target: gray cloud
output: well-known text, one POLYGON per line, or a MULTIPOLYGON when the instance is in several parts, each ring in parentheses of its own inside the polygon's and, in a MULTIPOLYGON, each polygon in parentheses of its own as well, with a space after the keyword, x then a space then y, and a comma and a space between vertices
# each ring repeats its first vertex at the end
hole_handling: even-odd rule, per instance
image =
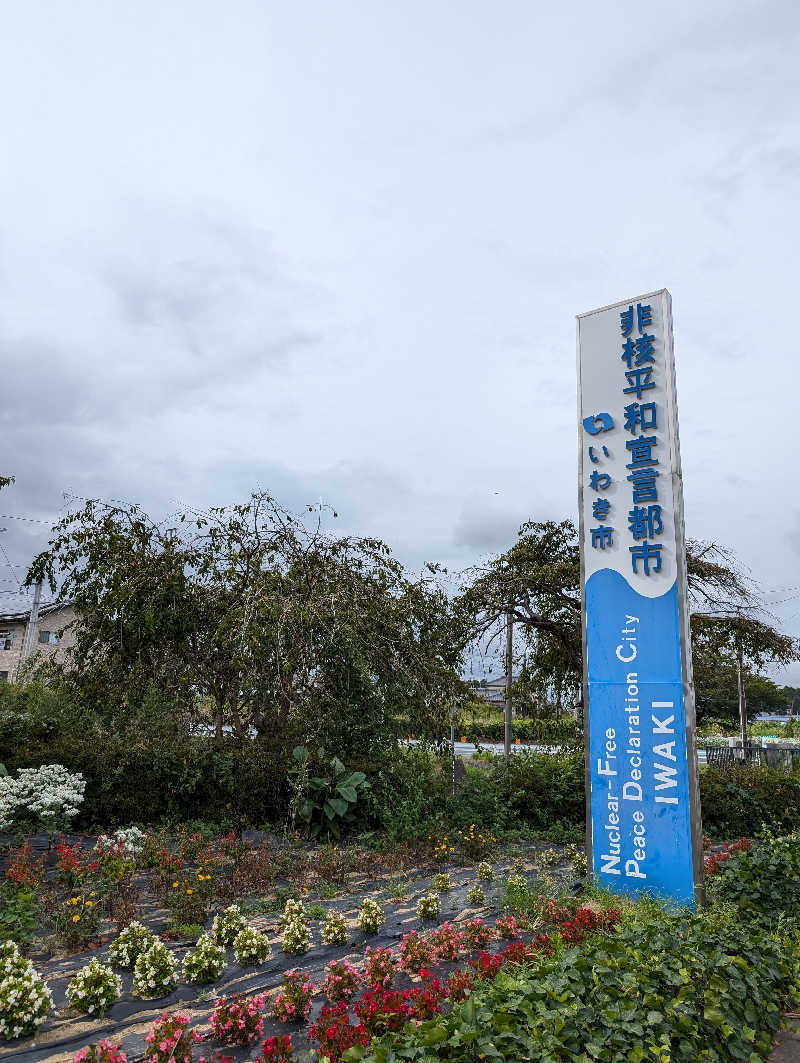
MULTIPOLYGON (((4 132, 4 165, 0 171, 0 351, 6 467, 19 481, 0 497, 0 511, 46 519, 63 512, 63 493, 133 498, 156 510, 233 500, 262 485, 293 507, 322 498, 340 512, 337 528, 384 538, 412 566, 439 559, 456 569, 512 542, 521 519, 574 515, 576 509, 574 314, 665 285, 673 292, 688 530, 730 544, 767 589, 791 585, 797 542, 781 519, 765 519, 795 477, 794 263, 800 230, 795 201, 800 142, 800 9, 787 1, 658 2, 645 23, 635 0, 604 7, 585 2, 549 9, 515 0, 499 9, 470 0, 454 11, 414 0, 400 8, 346 2, 326 9, 243 3, 222 17, 216 3, 145 1, 125 11, 97 4, 59 9, 19 5, 6 16, 0 51, 0 117, 4 132)), ((39 526, 4 520, 3 543, 15 564, 24 565, 43 539, 39 526)))

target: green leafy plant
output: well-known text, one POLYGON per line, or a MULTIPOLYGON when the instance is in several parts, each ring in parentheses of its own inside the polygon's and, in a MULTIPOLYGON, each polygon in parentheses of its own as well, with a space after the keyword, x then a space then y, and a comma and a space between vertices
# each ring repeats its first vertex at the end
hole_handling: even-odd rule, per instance
POLYGON ((218 980, 223 973, 226 963, 225 949, 216 943, 213 937, 204 933, 198 940, 195 949, 187 953, 183 960, 183 975, 187 982, 194 983, 209 983, 218 980))
POLYGON ((0 941, 12 941, 22 946, 28 945, 33 941, 37 927, 39 906, 36 893, 29 890, 19 890, 5 884, 0 889, 0 941))
POLYGON ((240 905, 231 905, 213 919, 211 930, 211 935, 216 944, 225 946, 232 945, 236 937, 247 925, 247 920, 242 914, 240 905))
POLYGON ((330 945, 342 945, 347 943, 348 937, 348 931, 346 922, 344 916, 340 913, 331 911, 327 916, 322 929, 321 936, 323 944, 330 945))
POLYGON ((364 773, 359 771, 349 772, 338 757, 329 758, 321 748, 314 759, 305 746, 296 746, 292 753, 298 767, 289 773, 295 787, 294 813, 311 837, 328 836, 339 838, 345 825, 351 823, 355 817, 355 809, 360 797, 371 788, 364 773), (326 774, 311 774, 318 767, 326 774))
POLYGON ((111 968, 93 959, 72 978, 66 987, 66 995, 71 1005, 81 1012, 92 1015, 101 1015, 119 999, 122 991, 122 981, 111 968))
POLYGON ((15 943, 9 941, 0 944, 0 1038, 13 1039, 25 1034, 33 1034, 48 1015, 53 1005, 52 993, 35 970, 31 962, 23 957, 15 943))
POLYGON ((152 931, 137 921, 133 921, 124 929, 112 943, 109 950, 109 955, 112 965, 124 969, 133 969, 139 955, 154 944, 156 939, 152 931))
POLYGON ((267 936, 253 927, 247 926, 238 933, 233 943, 236 960, 241 966, 257 966, 263 964, 271 955, 271 947, 267 936))

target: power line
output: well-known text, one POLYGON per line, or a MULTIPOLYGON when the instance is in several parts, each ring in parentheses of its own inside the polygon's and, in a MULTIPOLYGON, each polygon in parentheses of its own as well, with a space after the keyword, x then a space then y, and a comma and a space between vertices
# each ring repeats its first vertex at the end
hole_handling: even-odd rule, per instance
POLYGON ((20 593, 22 592, 22 587, 13 570, 15 566, 11 563, 7 553, 0 539, 0 549, 2 552, 8 566, 11 571, 15 581, 19 589, 20 593))
POLYGON ((55 521, 48 521, 39 519, 20 516, 5 514, 0 514, 0 518, 5 519, 12 519, 26 522, 35 523, 51 526, 55 521))

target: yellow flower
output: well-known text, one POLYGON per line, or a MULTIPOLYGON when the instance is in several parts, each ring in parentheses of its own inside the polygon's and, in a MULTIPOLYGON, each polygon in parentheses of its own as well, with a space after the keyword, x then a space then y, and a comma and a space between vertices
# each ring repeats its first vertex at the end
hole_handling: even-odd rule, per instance
POLYGON ((75 922, 80 921, 80 917, 81 918, 79 914, 77 914, 72 917, 72 921, 75 922))
POLYGON ((191 888, 187 888, 185 892, 189 895, 193 893, 193 891, 191 888))
POLYGON ((86 901, 85 903, 87 907, 92 907, 94 902, 90 901, 86 901))
POLYGON ((89 897, 93 897, 95 896, 95 891, 90 891, 89 897))
POLYGON ((176 881, 177 882, 173 882, 172 887, 173 888, 177 888, 179 885, 180 884, 176 881))

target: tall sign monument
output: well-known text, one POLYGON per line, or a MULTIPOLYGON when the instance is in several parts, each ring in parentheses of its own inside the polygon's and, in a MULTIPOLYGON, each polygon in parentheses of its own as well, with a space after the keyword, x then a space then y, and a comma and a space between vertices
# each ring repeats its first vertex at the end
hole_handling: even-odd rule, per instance
POLYGON ((587 830, 593 871, 603 885, 621 894, 648 892, 691 905, 697 902, 703 873, 682 496, 670 294, 662 290, 578 316, 579 501, 583 606, 583 684, 587 765, 587 830))

